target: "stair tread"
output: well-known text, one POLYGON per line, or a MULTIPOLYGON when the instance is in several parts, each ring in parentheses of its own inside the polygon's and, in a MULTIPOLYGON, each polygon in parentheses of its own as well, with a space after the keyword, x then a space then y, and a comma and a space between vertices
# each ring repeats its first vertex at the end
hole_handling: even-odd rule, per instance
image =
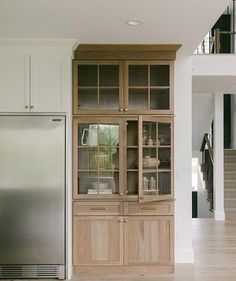
POLYGON ((236 179, 224 179, 224 181, 232 182, 236 181, 236 179))

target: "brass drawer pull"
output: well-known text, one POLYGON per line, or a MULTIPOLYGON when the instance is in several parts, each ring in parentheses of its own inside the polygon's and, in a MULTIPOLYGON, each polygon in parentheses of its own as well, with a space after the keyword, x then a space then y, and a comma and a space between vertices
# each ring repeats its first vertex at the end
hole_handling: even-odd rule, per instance
POLYGON ((93 207, 95 208, 90 208, 90 210, 99 211, 106 210, 106 208, 104 207, 93 207))
POLYGON ((141 210, 145 210, 149 211, 156 210, 156 208, 154 207, 141 207, 141 210))

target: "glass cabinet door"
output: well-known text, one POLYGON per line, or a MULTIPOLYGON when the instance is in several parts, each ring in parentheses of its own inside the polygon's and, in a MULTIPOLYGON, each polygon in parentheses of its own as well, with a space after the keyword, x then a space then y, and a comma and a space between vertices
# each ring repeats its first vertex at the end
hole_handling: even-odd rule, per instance
POLYGON ((169 199, 173 198, 173 129, 171 116, 170 118, 157 118, 139 117, 139 202, 143 202, 169 199))
POLYGON ((114 111, 120 112, 122 102, 121 89, 121 80, 122 64, 118 61, 96 61, 92 62, 80 61, 74 61, 74 114, 96 112, 102 111, 108 113, 114 113, 114 111))
POLYGON ((150 61, 132 62, 130 61, 125 63, 126 83, 125 88, 126 92, 124 102, 124 112, 129 113, 137 111, 142 114, 149 113, 169 114, 172 113, 173 97, 172 90, 173 74, 172 76, 173 68, 173 63, 169 61, 150 61))
POLYGON ((79 122, 77 119, 74 123, 75 141, 77 145, 76 147, 74 163, 77 175, 77 179, 75 185, 75 197, 82 195, 112 195, 120 193, 120 175, 121 177, 120 168, 120 131, 121 129, 120 122, 97 122, 79 122))
POLYGON ((126 151, 125 149, 126 157, 126 173, 125 177, 126 181, 126 194, 130 196, 131 195, 138 195, 139 186, 138 183, 139 176, 138 173, 139 169, 138 162, 138 157, 139 153, 138 146, 138 118, 134 118, 132 119, 127 119, 126 122, 126 136, 125 145, 126 151))

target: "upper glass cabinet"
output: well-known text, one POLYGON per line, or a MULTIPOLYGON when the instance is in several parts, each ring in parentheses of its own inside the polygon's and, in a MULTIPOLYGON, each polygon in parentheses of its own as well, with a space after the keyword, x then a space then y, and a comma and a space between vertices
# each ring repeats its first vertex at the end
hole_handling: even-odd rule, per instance
POLYGON ((121 78, 122 67, 119 61, 76 61, 74 64, 74 113, 93 113, 95 112, 118 113, 122 103, 121 94, 122 83, 121 78))
POLYGON ((173 61, 164 61, 160 60, 150 61, 92 61, 74 61, 74 114, 137 114, 169 114, 173 113, 173 61))
POLYGON ((168 114, 172 113, 173 101, 172 86, 173 78, 172 61, 139 61, 135 62, 131 61, 127 61, 125 64, 125 71, 127 79, 125 81, 125 97, 124 95, 125 112, 131 113, 133 112, 143 114, 150 113, 168 114))

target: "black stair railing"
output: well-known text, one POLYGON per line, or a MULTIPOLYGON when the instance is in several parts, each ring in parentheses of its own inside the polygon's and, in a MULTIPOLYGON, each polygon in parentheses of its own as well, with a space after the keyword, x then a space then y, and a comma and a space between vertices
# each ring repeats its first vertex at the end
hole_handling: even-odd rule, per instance
POLYGON ((213 199, 214 195, 213 174, 214 161, 213 160, 213 149, 210 142, 209 137, 210 136, 206 133, 203 138, 202 144, 200 150, 202 153, 202 159, 201 170, 203 174, 203 178, 205 182, 205 186, 207 191, 207 199, 209 202, 210 207, 209 210, 212 211, 213 211, 213 199))

